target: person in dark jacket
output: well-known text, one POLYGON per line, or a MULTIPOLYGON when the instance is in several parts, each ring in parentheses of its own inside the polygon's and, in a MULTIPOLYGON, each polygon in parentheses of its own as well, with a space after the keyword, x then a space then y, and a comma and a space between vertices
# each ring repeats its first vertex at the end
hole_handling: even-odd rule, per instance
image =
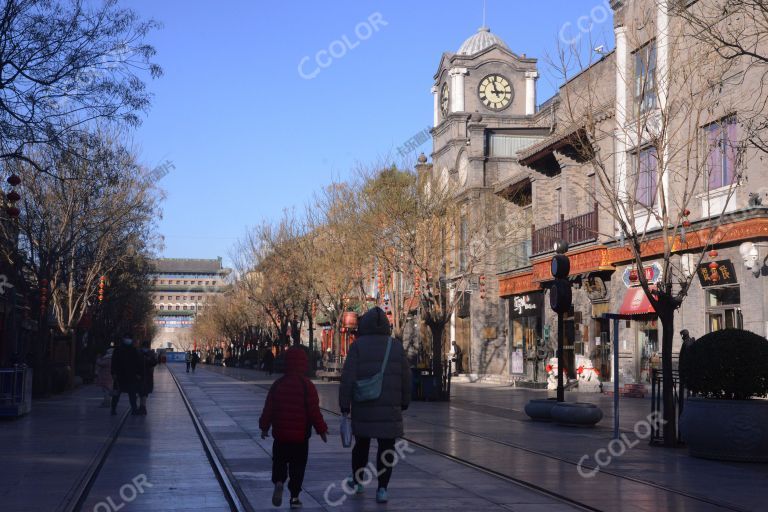
POLYGON ((274 368, 274 362, 275 358, 271 348, 268 348, 265 353, 263 359, 264 369, 268 374, 268 375, 272 375, 274 368))
POLYGON ((115 384, 115 391, 111 404, 111 414, 115 415, 121 393, 127 393, 128 395, 132 414, 136 415, 139 414, 136 401, 136 395, 139 390, 139 386, 142 367, 140 356, 136 348, 134 347, 133 340, 129 338, 124 338, 121 343, 117 346, 113 354, 111 366, 111 370, 115 384))
POLYGON ((141 368, 141 374, 139 394, 140 399, 139 414, 143 415, 147 414, 146 406, 148 395, 153 392, 154 382, 154 369, 157 364, 157 358, 155 354, 150 348, 150 341, 143 341, 140 352, 141 368))
POLYGON ((269 390, 259 422, 262 433, 262 440, 266 438, 271 426, 273 439, 273 453, 272 480, 275 486, 272 499, 273 506, 279 507, 282 503, 283 485, 289 476, 288 486, 291 496, 290 505, 292 509, 301 507, 299 496, 303 482, 308 456, 308 442, 313 426, 323 441, 327 443, 327 427, 319 407, 319 398, 315 386, 305 375, 308 369, 308 359, 306 353, 299 346, 287 350, 285 359, 286 363, 284 376, 274 382, 269 390))
POLYGON ((193 352, 192 354, 191 363, 191 367, 193 374, 195 371, 196 367, 200 360, 200 356, 197 352, 193 352))
POLYGON ((383 378, 382 393, 378 399, 364 402, 354 402, 353 397, 355 382, 372 377, 380 371, 390 338, 391 328, 385 313, 381 308, 374 307, 363 315, 358 325, 358 338, 350 347, 344 364, 339 392, 339 403, 342 414, 347 415, 351 409, 352 430, 355 440, 352 456, 353 476, 349 483, 354 484, 358 493, 363 493, 362 478, 364 470, 367 465, 371 438, 376 438, 378 443, 377 462, 378 486, 376 500, 381 503, 387 502, 387 487, 392 474, 392 468, 395 455, 394 449, 396 438, 404 436, 402 412, 409 406, 411 393, 411 373, 405 350, 400 342, 393 340, 383 378))

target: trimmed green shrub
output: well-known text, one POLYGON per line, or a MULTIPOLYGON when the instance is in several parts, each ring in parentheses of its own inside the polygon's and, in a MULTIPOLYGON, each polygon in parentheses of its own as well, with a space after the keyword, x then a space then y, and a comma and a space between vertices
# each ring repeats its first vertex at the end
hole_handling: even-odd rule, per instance
POLYGON ((768 395, 768 340, 752 332, 738 329, 726 329, 706 334, 691 344, 680 361, 680 371, 685 387, 693 393, 706 398, 721 399, 744 400, 752 397, 768 395))

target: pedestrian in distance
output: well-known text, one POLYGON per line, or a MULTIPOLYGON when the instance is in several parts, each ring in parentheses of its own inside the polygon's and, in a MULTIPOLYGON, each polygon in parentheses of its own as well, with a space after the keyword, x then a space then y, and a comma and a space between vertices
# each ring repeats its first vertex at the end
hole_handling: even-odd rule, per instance
POLYGON ((111 366, 114 349, 110 347, 96 359, 96 384, 102 391, 103 395, 103 399, 99 407, 110 407, 114 384, 112 376, 111 366))
POLYGON ((147 415, 147 410, 146 406, 148 396, 153 392, 154 384, 154 369, 158 362, 157 357, 150 347, 150 342, 146 340, 142 342, 142 347, 140 351, 141 363, 141 378, 139 394, 140 399, 139 412, 142 415, 147 415))
POLYGON ((344 364, 339 391, 339 403, 342 414, 346 417, 351 412, 352 432, 355 438, 352 454, 352 476, 346 483, 359 494, 364 492, 363 482, 368 460, 371 439, 376 437, 378 446, 377 461, 378 488, 376 498, 377 503, 386 503, 388 499, 387 489, 392 473, 396 454, 394 450, 396 439, 403 436, 403 421, 402 412, 408 408, 411 395, 411 371, 402 343, 390 338, 391 328, 385 312, 380 308, 374 307, 363 315, 358 325, 358 338, 350 347, 344 364), (383 370, 381 392, 377 398, 363 401, 354 400, 356 383, 376 376, 383 370))
POLYGON ((114 349, 111 366, 111 372, 116 385, 111 404, 111 414, 115 415, 118 402, 121 394, 125 392, 128 396, 132 414, 137 415, 138 411, 136 396, 139 390, 139 386, 142 366, 140 356, 131 338, 124 338, 116 349, 114 349))
POLYGON ((189 351, 187 351, 185 356, 186 368, 186 372, 189 374, 192 361, 192 353, 189 351))
POLYGON ((264 358, 264 371, 268 373, 271 377, 274 369, 274 355, 270 347, 265 353, 264 358))
POLYGON ((195 371, 196 367, 200 360, 199 354, 197 352, 193 352, 192 354, 191 361, 191 367, 193 374, 195 371))
POLYGON ((687 397, 687 390, 685 384, 687 378, 687 374, 690 370, 690 363, 688 360, 690 354, 688 353, 691 347, 696 342, 695 338, 691 337, 687 329, 682 329, 680 333, 682 341, 678 359, 679 383, 679 391, 680 405, 681 413, 687 397))
POLYGON ((454 350, 455 368, 455 375, 459 376, 459 374, 463 373, 463 352, 461 348, 454 340, 452 344, 454 350))
POLYGON ((308 449, 312 426, 326 443, 328 428, 320 411, 318 393, 313 383, 305 376, 308 369, 308 357, 302 348, 295 347, 288 350, 285 357, 286 363, 284 375, 273 383, 269 390, 259 422, 262 440, 267 438, 271 427, 273 440, 273 451, 272 480, 274 486, 272 503, 276 508, 282 505, 283 491, 286 480, 290 493, 290 509, 296 509, 302 506, 299 496, 302 486, 308 458, 308 449))

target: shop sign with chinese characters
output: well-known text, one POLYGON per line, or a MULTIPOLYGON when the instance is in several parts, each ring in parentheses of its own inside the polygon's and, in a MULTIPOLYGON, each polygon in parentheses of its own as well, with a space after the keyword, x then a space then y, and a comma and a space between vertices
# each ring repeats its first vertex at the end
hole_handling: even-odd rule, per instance
POLYGON ((706 287, 720 285, 736 284, 737 280, 734 266, 730 260, 723 260, 713 262, 700 264, 697 271, 702 287, 706 287))

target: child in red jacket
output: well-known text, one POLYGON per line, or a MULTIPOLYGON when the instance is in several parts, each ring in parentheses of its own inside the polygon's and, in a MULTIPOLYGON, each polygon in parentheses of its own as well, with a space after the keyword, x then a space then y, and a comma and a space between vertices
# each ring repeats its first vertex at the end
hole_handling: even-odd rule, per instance
POLYGON ((291 509, 299 508, 303 505, 299 499, 308 457, 308 442, 313 426, 324 442, 327 442, 327 426, 320 411, 317 391, 313 383, 305 377, 308 367, 308 359, 303 349, 295 347, 288 350, 285 355, 285 375, 274 382, 269 391, 259 423, 264 440, 272 426, 273 450, 272 481, 275 487, 271 503, 278 508, 282 503, 283 487, 287 477, 291 476, 288 485, 291 496, 290 505, 291 509))

